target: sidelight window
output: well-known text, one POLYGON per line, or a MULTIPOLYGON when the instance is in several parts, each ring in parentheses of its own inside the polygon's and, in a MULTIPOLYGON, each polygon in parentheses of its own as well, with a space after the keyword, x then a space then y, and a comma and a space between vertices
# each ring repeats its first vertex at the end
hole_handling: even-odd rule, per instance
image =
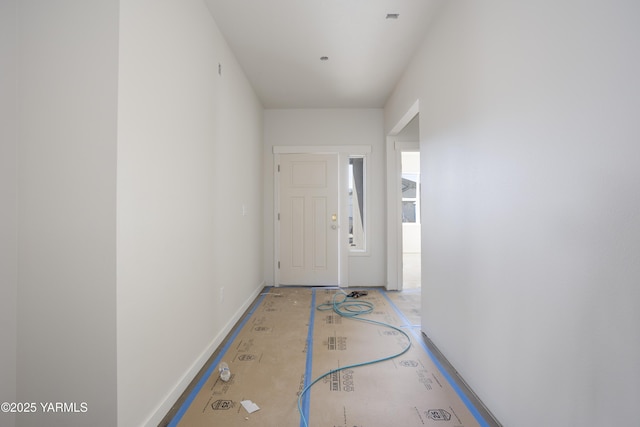
POLYGON ((364 156, 352 156, 349 156, 349 199, 348 203, 349 217, 349 244, 351 251, 366 251, 366 237, 365 233, 366 215, 366 190, 365 186, 366 180, 366 164, 364 156))

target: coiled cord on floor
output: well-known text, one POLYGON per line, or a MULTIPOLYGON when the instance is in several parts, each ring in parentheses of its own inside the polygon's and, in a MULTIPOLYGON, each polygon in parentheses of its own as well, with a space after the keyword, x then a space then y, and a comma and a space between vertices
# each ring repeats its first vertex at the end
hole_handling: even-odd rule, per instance
POLYGON ((302 389, 298 397, 298 409, 305 427, 308 427, 307 421, 304 415, 301 402, 304 395, 313 385, 323 378, 336 372, 344 370, 377 363, 395 358, 407 352, 411 346, 411 339, 407 333, 398 327, 382 322, 360 317, 359 316, 372 313, 375 305, 371 302, 362 300, 357 300, 348 296, 344 291, 340 290, 333 297, 331 301, 318 305, 316 310, 323 311, 327 311, 331 310, 343 317, 378 325, 396 330, 407 338, 407 345, 400 352, 384 357, 372 360, 348 365, 330 370, 315 379, 302 389))

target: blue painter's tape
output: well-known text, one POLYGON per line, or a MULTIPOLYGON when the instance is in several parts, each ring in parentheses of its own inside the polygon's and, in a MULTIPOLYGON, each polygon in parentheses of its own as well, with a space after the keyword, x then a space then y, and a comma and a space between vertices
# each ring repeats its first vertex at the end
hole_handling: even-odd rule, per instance
POLYGON ((448 382, 478 422, 483 427, 489 427, 489 425, 479 412, 477 408, 473 404, 468 397, 428 348, 422 336, 418 334, 404 315, 388 296, 385 290, 381 290, 382 295, 384 296, 405 324, 405 326, 409 326, 409 328, 416 339, 437 367, 441 374, 446 378, 448 382))
MULTIPOLYGON (((303 391, 308 387, 312 379, 313 342, 313 336, 315 316, 316 298, 316 289, 312 289, 312 297, 310 307, 310 315, 307 339, 307 353, 305 370, 304 385, 303 391)), ((310 404, 310 396, 311 390, 308 390, 306 394, 303 396, 302 403, 303 415, 305 419, 309 420, 310 404)), ((301 416, 300 423, 300 427, 305 427, 304 419, 301 416)))
POLYGON ((264 290, 257 301, 243 319, 240 324, 235 327, 232 334, 227 341, 224 347, 220 351, 218 355, 198 382, 169 424, 168 427, 176 427, 192 403, 195 398, 223 358, 233 342, 239 333, 261 304, 265 297, 269 292, 271 288, 269 287, 264 290))

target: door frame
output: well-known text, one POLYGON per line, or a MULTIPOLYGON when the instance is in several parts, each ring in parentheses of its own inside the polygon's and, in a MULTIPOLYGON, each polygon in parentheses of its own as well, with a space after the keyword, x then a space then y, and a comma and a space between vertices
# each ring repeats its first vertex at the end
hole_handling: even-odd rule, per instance
POLYGON ((387 281, 386 290, 402 290, 403 284, 403 276, 402 259, 403 255, 402 240, 402 229, 401 214, 402 196, 400 191, 401 181, 401 151, 420 151, 420 142, 409 142, 399 141, 397 136, 415 116, 419 114, 419 100, 416 101, 390 131, 386 139, 387 181, 387 281))
POLYGON ((276 287, 280 286, 280 277, 278 265, 280 254, 280 225, 278 217, 280 202, 280 180, 278 170, 278 166, 281 154, 337 154, 339 174, 338 181, 339 190, 338 203, 339 216, 338 221, 339 232, 338 259, 338 287, 348 287, 348 272, 349 256, 348 233, 348 192, 348 164, 350 155, 363 155, 367 158, 371 152, 371 145, 353 145, 337 146, 329 145, 327 146, 273 146, 274 201, 273 205, 274 231, 274 257, 273 261, 274 275, 274 283, 276 287))

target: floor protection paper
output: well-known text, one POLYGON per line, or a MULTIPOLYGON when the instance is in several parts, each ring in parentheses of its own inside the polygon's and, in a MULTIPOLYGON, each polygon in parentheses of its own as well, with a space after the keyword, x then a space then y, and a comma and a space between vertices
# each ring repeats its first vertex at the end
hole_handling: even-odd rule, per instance
POLYGON ((374 304, 373 312, 363 317, 393 325, 407 331, 412 342, 409 350, 397 358, 379 363, 341 370, 325 375, 329 371, 349 365, 361 363, 396 353, 407 345, 407 338, 397 330, 340 316, 332 311, 319 311, 315 308, 321 303, 330 302, 339 289, 321 288, 280 287, 266 289, 261 301, 245 319, 214 363, 225 361, 231 369, 231 379, 226 383, 219 378, 217 367, 209 370, 169 425, 184 426, 244 426, 305 427, 297 406, 299 392, 314 379, 322 377, 304 396, 303 411, 309 427, 365 427, 412 426, 470 427, 487 425, 464 394, 442 370, 426 348, 412 315, 417 300, 413 297, 399 298, 401 293, 388 293, 383 290, 368 289, 368 295, 359 297, 374 304), (401 310, 393 301, 406 305, 401 310))

